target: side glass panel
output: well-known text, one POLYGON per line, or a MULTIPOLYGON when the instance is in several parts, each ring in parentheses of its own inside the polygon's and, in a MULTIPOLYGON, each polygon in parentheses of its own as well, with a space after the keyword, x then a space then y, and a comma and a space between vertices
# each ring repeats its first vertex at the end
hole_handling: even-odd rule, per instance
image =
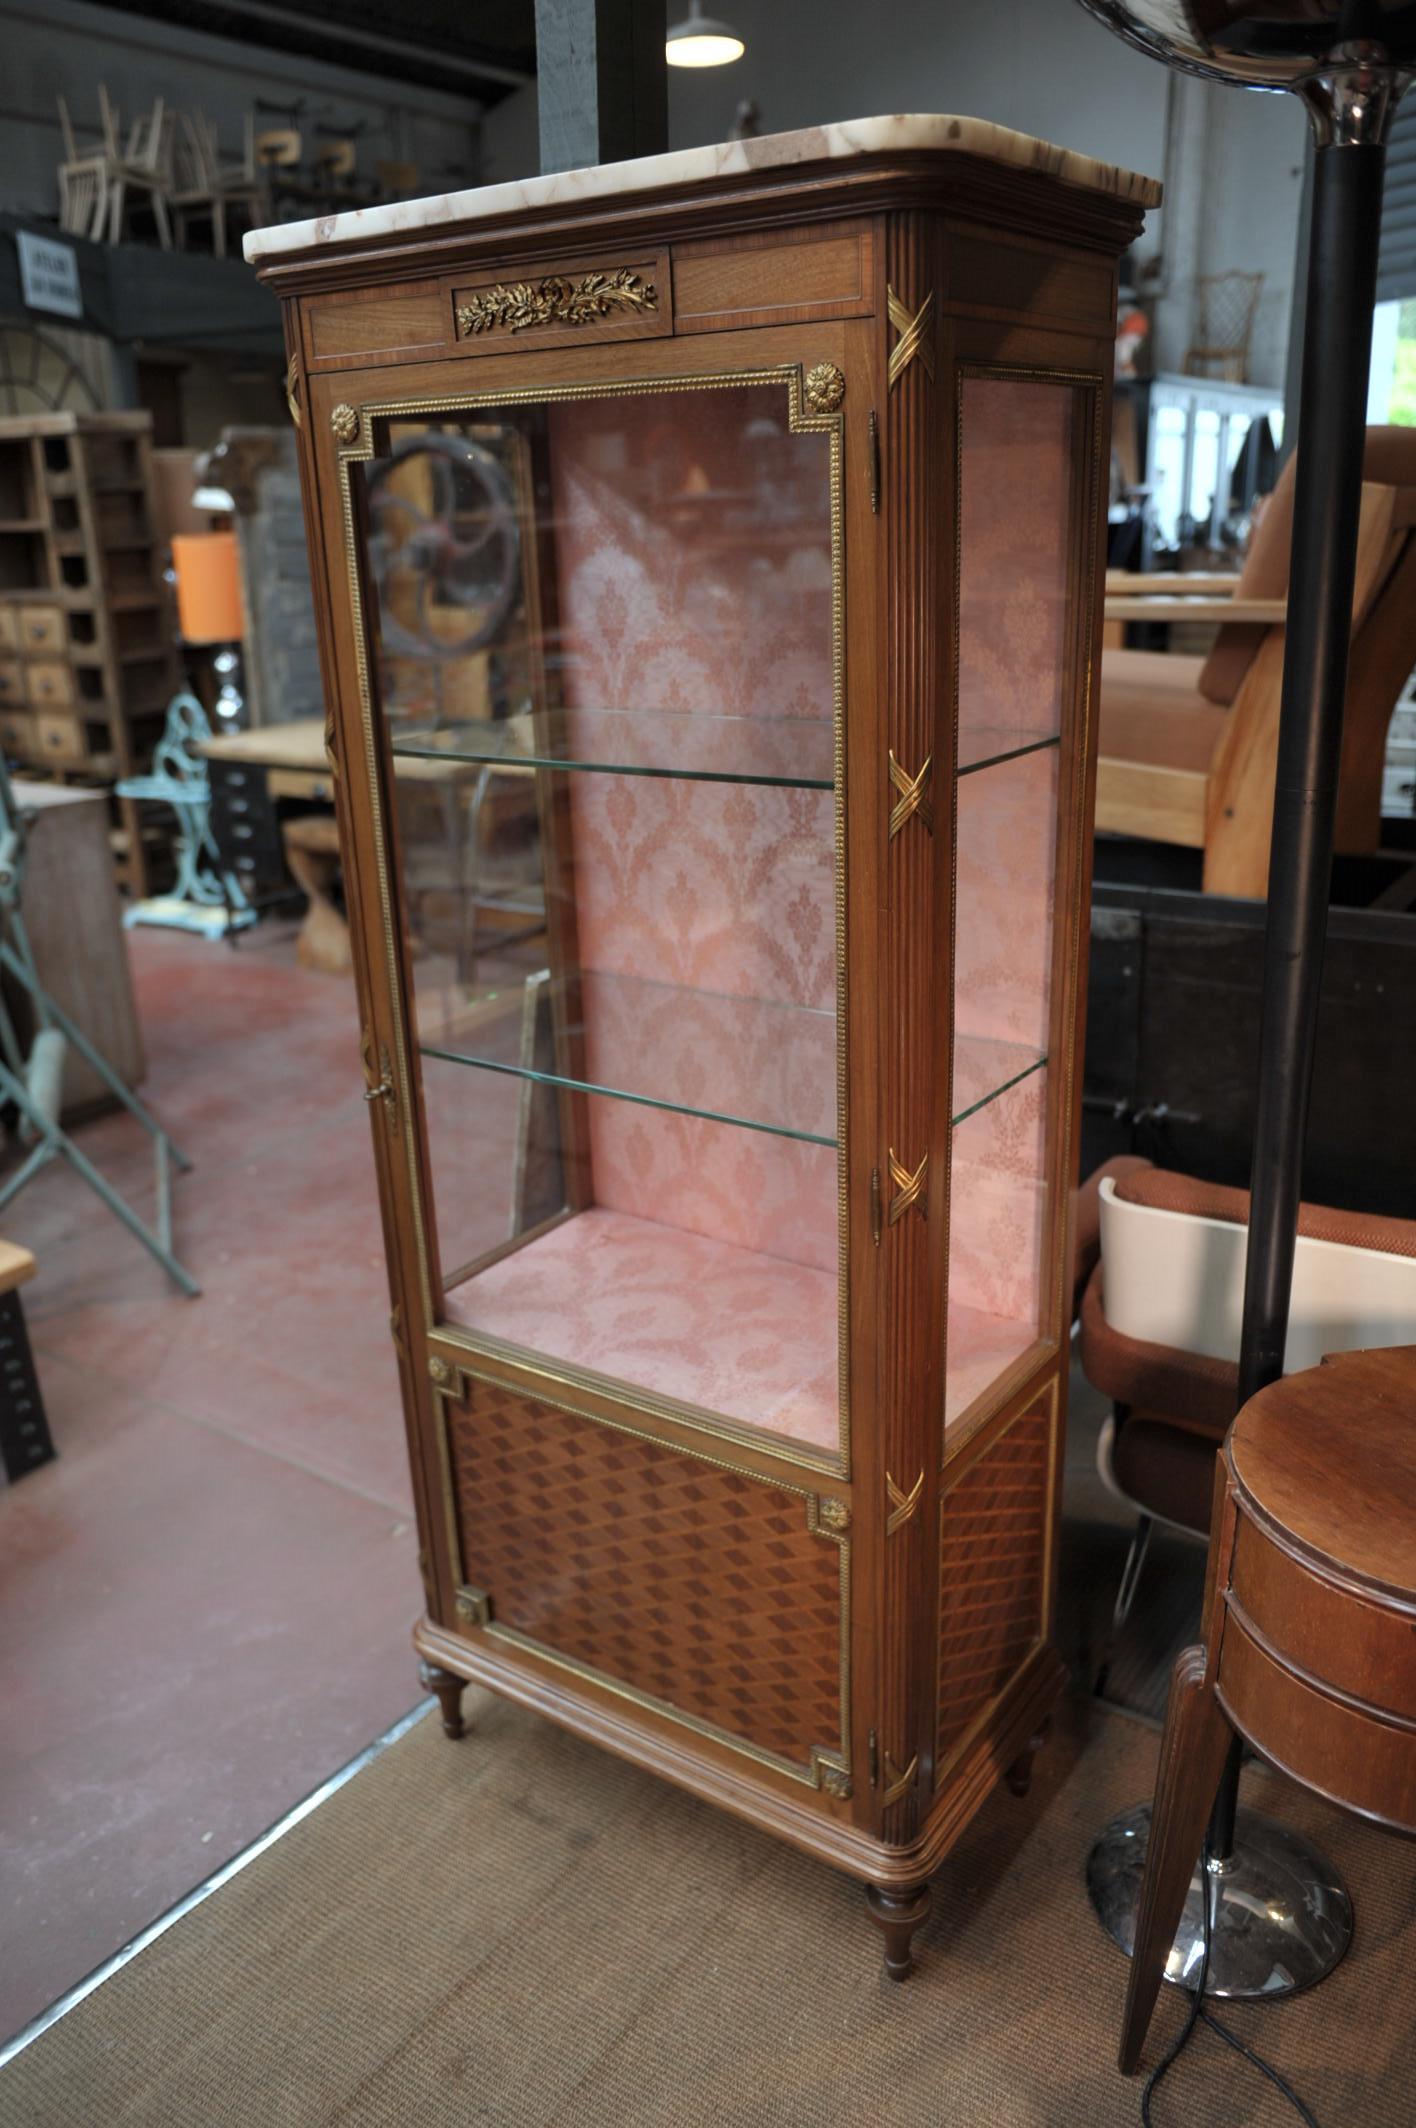
POLYGON ((626 1388, 834 1449, 839 1443, 836 852, 832 457, 827 434, 792 432, 783 384, 605 396, 387 424, 373 461, 353 469, 366 546, 365 593, 397 801, 397 832, 446 1320, 530 1354, 606 1376, 626 1388))
POLYGON ((945 1424, 954 1423, 1039 1336, 1045 1284, 1044 1246, 1051 1231, 1047 1125, 1054 968, 1054 912, 1061 738, 1073 656, 1073 598, 1077 505, 1074 465, 1085 403, 1074 387, 1015 378, 965 377, 962 384, 954 1033, 945 1424))

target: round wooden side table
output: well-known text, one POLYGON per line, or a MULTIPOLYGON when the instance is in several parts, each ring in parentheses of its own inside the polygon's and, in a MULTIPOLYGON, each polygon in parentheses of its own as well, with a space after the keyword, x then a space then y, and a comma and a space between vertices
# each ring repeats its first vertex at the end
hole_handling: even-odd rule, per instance
POLYGON ((1183 1651, 1172 1676, 1120 2048, 1122 2071, 1136 2068, 1232 1737, 1236 1732, 1271 1764, 1337 1804, 1399 1831, 1416 1834, 1416 1347, 1342 1354, 1268 1387, 1241 1410, 1219 1455, 1202 1645, 1183 1651))

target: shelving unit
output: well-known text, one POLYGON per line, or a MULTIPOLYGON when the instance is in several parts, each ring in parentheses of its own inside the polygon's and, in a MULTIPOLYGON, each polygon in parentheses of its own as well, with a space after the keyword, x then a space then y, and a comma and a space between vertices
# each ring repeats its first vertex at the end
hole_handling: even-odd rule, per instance
MULTIPOLYGON (((99 415, 57 414, 0 420, 0 745, 16 767, 58 781, 109 786, 146 768, 177 681, 176 658, 153 527, 150 462, 151 418, 141 413, 99 415)), ((136 899, 147 893, 150 856, 165 829, 128 799, 114 799, 114 846, 119 880, 136 899)))

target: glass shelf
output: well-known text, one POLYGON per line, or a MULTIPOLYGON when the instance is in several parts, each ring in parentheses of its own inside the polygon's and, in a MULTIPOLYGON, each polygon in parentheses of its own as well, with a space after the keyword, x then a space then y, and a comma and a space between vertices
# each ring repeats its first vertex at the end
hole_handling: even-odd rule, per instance
POLYGON ((958 736, 958 773, 960 777, 1003 764, 1029 754, 1061 746, 1058 732, 1022 732, 1015 726, 975 724, 960 725, 958 736))
MULTIPOLYGON (((563 1018, 568 987, 536 974, 485 991, 460 1011, 419 1028, 421 1056, 586 1095, 612 1099, 831 1148, 836 1147, 836 1022, 834 1012, 757 998, 722 994, 626 975, 591 970, 580 976, 581 1010, 574 1022, 563 1018), (562 1036, 585 1046, 586 1075, 576 1076, 523 1062, 529 984, 543 984, 548 1007, 562 1022, 562 1036), (613 1078, 597 1075, 603 1058, 618 1063, 613 1078)), ((955 1043, 952 1123, 959 1124, 1045 1066, 1046 1056, 1022 1044, 959 1032, 955 1043)))
POLYGON ((493 722, 469 722, 437 728, 393 728, 391 743, 394 758, 453 761, 490 766, 571 770, 589 773, 828 791, 834 787, 834 733, 830 721, 811 717, 724 716, 658 708, 556 710, 535 721, 525 713, 493 722))
POLYGON ((955 1127, 1047 1065, 1047 1056, 1023 1044, 958 1031, 955 1040, 951 1124, 955 1127))
POLYGON ((573 984, 536 970, 488 989, 463 1006, 420 1015, 419 1033, 424 1053, 575 1090, 633 1100, 667 1110, 835 1146, 837 1106, 837 1030, 834 1010, 700 988, 613 971, 584 969, 573 984), (532 993, 540 1000, 548 1031, 553 1025, 583 1067, 584 1077, 559 1075, 525 1053, 532 993))

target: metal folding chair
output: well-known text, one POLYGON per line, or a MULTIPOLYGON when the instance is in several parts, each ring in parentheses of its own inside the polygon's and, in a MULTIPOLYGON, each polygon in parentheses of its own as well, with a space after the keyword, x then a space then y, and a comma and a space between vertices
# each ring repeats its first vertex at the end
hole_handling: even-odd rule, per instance
POLYGON ((34 1030, 27 1056, 9 1009, 0 995, 0 1102, 13 1104, 19 1115, 19 1136, 31 1149, 0 1187, 0 1213, 50 1159, 61 1158, 92 1188, 108 1208, 148 1250, 185 1294, 195 1297, 201 1289, 177 1259, 172 1249, 171 1180, 173 1170, 189 1170, 191 1163, 79 1027, 46 990, 37 971, 22 911, 25 858, 25 824, 14 802, 8 771, 0 756, 0 969, 26 994, 32 1007, 34 1030), (66 1045, 71 1043, 154 1142, 158 1213, 156 1230, 148 1226, 63 1129, 59 1119, 66 1045))

